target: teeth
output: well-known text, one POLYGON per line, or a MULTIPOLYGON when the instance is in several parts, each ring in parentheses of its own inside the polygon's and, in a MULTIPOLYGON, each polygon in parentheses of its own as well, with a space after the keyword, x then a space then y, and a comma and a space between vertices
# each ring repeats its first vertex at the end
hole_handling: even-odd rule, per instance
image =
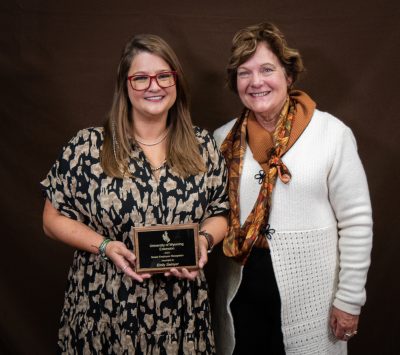
POLYGON ((257 97, 265 96, 269 93, 267 92, 263 92, 261 93, 253 93, 250 95, 257 97))
POLYGON ((152 97, 147 97, 146 100, 156 100, 154 101, 158 100, 161 100, 162 98, 162 96, 154 96, 152 97))

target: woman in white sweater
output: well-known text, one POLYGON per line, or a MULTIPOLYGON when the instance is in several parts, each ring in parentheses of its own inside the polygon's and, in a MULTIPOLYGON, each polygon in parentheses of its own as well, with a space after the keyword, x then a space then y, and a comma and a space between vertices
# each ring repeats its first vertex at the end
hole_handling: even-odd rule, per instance
POLYGON ((282 33, 269 22, 242 29, 235 35, 227 71, 229 87, 237 93, 245 107, 240 117, 229 122, 215 131, 215 137, 226 159, 229 168, 230 230, 223 244, 223 255, 219 260, 214 321, 218 354, 347 354, 346 342, 357 334, 359 313, 366 300, 365 287, 372 243, 372 224, 370 200, 365 174, 358 155, 354 136, 349 128, 330 114, 317 110, 314 102, 306 93, 291 89, 304 67, 299 52, 288 47, 282 33))

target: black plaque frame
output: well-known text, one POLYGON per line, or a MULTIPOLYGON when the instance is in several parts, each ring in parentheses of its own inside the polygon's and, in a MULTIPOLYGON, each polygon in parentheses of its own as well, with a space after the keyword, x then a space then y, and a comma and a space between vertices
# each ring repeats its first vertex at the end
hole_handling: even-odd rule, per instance
POLYGON ((169 225, 160 225, 134 228, 134 237, 136 261, 136 273, 160 273, 168 271, 172 268, 185 268, 191 270, 198 269, 198 261, 199 257, 198 250, 198 230, 199 228, 197 223, 187 223, 189 224, 169 225))

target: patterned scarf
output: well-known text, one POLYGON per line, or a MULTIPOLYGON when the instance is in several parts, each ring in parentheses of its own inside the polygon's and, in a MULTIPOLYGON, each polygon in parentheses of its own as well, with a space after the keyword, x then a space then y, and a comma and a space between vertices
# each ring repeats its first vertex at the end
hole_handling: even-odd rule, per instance
POLYGON ((221 146, 221 151, 225 158, 229 169, 229 198, 231 210, 229 218, 230 225, 228 234, 223 243, 223 250, 225 255, 233 258, 244 265, 259 235, 265 234, 264 230, 269 218, 272 192, 278 176, 285 185, 290 181, 291 175, 288 169, 280 159, 283 154, 289 140, 293 120, 295 113, 295 101, 288 96, 282 109, 273 136, 273 145, 268 154, 268 164, 269 168, 264 177, 262 183, 258 197, 253 209, 242 227, 240 225, 239 192, 240 177, 242 172, 244 155, 246 149, 247 121, 250 110, 245 109, 240 117, 236 122, 227 136, 221 146))

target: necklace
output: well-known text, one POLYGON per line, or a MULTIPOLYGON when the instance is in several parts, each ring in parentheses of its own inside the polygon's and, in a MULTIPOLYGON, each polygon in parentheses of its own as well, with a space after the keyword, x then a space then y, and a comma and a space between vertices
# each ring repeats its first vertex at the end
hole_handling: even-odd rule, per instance
POLYGON ((164 167, 164 166, 166 162, 166 160, 164 160, 161 165, 157 167, 152 167, 151 165, 151 171, 154 172, 158 171, 159 170, 164 167))
POLYGON ((143 142, 138 139, 137 138, 135 134, 135 141, 142 145, 147 146, 154 146, 159 144, 165 140, 168 135, 168 130, 167 128, 166 133, 162 138, 157 141, 153 143, 147 143, 143 142))

